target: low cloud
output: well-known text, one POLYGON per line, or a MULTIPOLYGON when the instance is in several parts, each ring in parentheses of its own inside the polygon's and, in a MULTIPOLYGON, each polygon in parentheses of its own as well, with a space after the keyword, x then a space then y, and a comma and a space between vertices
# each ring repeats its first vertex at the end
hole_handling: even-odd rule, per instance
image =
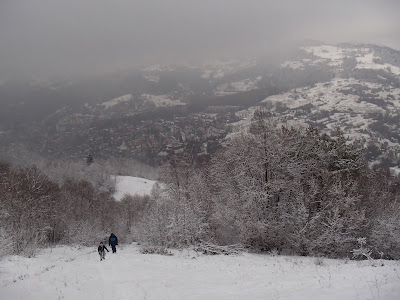
POLYGON ((25 76, 51 77, 58 74, 73 75, 85 75, 108 72, 149 63, 172 62, 234 54, 247 55, 258 54, 283 48, 292 43, 306 39, 312 39, 330 42, 374 42, 400 48, 400 37, 397 14, 400 10, 399 1, 341 0, 336 1, 288 0, 279 1, 239 0, 171 0, 167 1, 117 0, 112 1, 98 0, 71 0, 67 1, 41 0, 32 1, 6 0, 0 3, 0 79, 25 76))

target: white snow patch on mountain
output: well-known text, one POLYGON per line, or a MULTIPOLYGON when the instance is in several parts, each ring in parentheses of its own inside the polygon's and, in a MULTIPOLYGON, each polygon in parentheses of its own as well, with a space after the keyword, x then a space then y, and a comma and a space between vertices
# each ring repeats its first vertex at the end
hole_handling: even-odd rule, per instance
POLYGON ((308 52, 313 54, 313 55, 330 61, 328 65, 335 66, 340 66, 342 63, 345 56, 345 50, 342 48, 336 46, 326 45, 320 45, 322 46, 317 46, 303 47, 301 48, 308 52))
POLYGON ((399 176, 400 174, 400 167, 391 167, 390 170, 395 176, 399 176))
POLYGON ((176 69, 172 66, 167 64, 155 64, 153 65, 152 65, 142 68, 142 71, 149 72, 158 72, 169 71, 173 71, 176 69))
POLYGON ((216 96, 222 96, 235 94, 241 92, 245 92, 254 90, 258 88, 257 84, 262 78, 263 77, 259 76, 253 80, 251 79, 247 79, 236 82, 230 83, 222 84, 218 86, 217 87, 214 92, 216 96))
POLYGON ((295 70, 304 70, 305 65, 304 65, 302 61, 286 61, 279 65, 283 68, 289 68, 295 70))
MULTIPOLYGON (((373 49, 369 48, 343 48, 335 46, 327 45, 318 46, 302 47, 302 49, 327 62, 331 66, 339 66, 343 63, 343 59, 348 56, 356 56, 357 64, 356 68, 361 69, 373 69, 378 70, 380 69, 385 70, 399 76, 400 74, 400 68, 396 66, 386 63, 378 63, 380 58, 377 56, 375 56, 373 49)), ((303 69, 306 62, 304 59, 301 61, 287 61, 280 66, 295 69, 303 69)), ((311 64, 315 65, 320 61, 314 60, 311 64)))
POLYGON ((223 78, 224 76, 224 71, 222 70, 205 70, 202 75, 201 77, 207 79, 216 79, 223 78))
POLYGON ((152 103, 157 107, 165 107, 180 106, 185 105, 187 104, 181 101, 182 100, 170 99, 172 98, 168 95, 156 95, 146 94, 142 94, 141 97, 143 97, 147 102, 151 102, 152 103))
POLYGON ((133 98, 132 94, 127 94, 113 99, 106 102, 99 104, 105 107, 105 109, 107 109, 116 105, 123 102, 127 102, 132 100, 133 98))
POLYGON ((158 83, 160 79, 160 76, 158 75, 147 74, 142 76, 148 81, 158 83))
POLYGON ((151 191, 156 181, 151 180, 137 177, 127 176, 113 176, 116 182, 116 191, 114 195, 114 198, 119 201, 126 195, 137 195, 142 196, 151 194, 151 191))
POLYGON ((338 78, 326 83, 318 83, 313 87, 308 87, 292 90, 287 93, 279 95, 274 95, 267 98, 261 102, 283 103, 290 109, 295 109, 303 106, 307 104, 313 104, 315 108, 310 108, 316 110, 335 111, 337 110, 346 112, 351 111, 357 113, 363 113, 384 112, 383 108, 371 103, 357 101, 361 98, 360 97, 352 94, 345 94, 345 91, 349 89, 353 85, 363 85, 371 89, 376 87, 375 84, 362 82, 352 78, 346 79, 338 78))
POLYGON ((361 56, 357 57, 356 56, 357 64, 356 68, 361 69, 371 69, 380 70, 378 69, 389 71, 394 74, 396 75, 400 75, 400 68, 396 66, 387 63, 383 64, 381 64, 374 61, 379 60, 379 57, 375 56, 373 52, 361 56))

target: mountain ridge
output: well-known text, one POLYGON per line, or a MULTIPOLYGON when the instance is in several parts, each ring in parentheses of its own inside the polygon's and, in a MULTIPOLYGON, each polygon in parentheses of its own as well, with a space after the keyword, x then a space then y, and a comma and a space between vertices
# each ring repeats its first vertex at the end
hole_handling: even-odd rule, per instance
POLYGON ((394 168, 399 165, 400 133, 398 118, 400 106, 400 51, 385 47, 368 44, 357 45, 346 43, 332 45, 321 43, 309 43, 298 47, 283 59, 270 62, 251 58, 214 61, 196 65, 158 65, 103 77, 99 79, 76 83, 34 85, 13 94, 13 88, 3 84, 0 88, 0 95, 4 118, 0 125, 0 145, 4 152, 10 152, 13 146, 23 144, 45 156, 62 156, 83 157, 88 151, 102 156, 131 156, 153 163, 159 163, 162 157, 180 151, 191 151, 198 154, 209 154, 214 152, 243 115, 248 115, 257 108, 268 109, 272 117, 314 126, 324 133, 332 136, 335 127, 342 128, 349 141, 364 149, 369 163, 394 168))

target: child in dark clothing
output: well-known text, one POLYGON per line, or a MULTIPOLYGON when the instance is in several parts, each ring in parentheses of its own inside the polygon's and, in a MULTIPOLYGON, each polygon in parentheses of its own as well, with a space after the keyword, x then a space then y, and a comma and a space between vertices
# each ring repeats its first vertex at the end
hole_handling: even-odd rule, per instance
POLYGON ((104 258, 105 260, 105 251, 106 249, 108 253, 109 251, 103 243, 104 242, 100 242, 99 246, 98 247, 98 252, 100 256, 100 260, 101 262, 104 258))

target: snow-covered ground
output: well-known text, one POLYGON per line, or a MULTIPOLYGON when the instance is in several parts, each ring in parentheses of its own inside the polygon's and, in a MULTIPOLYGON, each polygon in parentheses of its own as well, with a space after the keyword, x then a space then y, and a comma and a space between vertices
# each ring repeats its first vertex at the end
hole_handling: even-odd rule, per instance
POLYGON ((317 65, 321 63, 326 63, 330 66, 339 67, 343 64, 344 58, 349 57, 356 57, 357 63, 356 69, 366 69, 385 70, 395 75, 400 76, 400 67, 387 63, 379 63, 380 57, 376 55, 374 50, 368 47, 360 48, 356 47, 352 48, 343 48, 338 46, 328 45, 323 45, 319 46, 302 47, 302 49, 318 58, 313 60, 307 59, 303 59, 300 61, 286 61, 280 65, 283 68, 290 68, 294 70, 304 70, 306 65, 317 65))
POLYGON ((166 95, 156 95, 146 94, 142 94, 141 97, 147 101, 152 103, 157 107, 165 107, 182 106, 187 104, 185 103, 180 100, 175 100, 170 98, 170 96, 166 95))
POLYGON ((329 65, 333 66, 337 66, 341 64, 345 55, 345 50, 339 47, 330 45, 320 45, 322 46, 310 47, 303 47, 303 49, 307 51, 318 57, 320 57, 324 59, 330 60, 330 61, 329 65))
POLYGON ((240 81, 231 83, 227 83, 219 85, 218 85, 214 91, 215 95, 220 96, 230 95, 235 94, 241 92, 246 92, 254 90, 258 88, 257 83, 262 80, 262 76, 259 76, 253 80, 249 79, 247 79, 240 81))
POLYGON ((137 177, 127 176, 114 176, 116 183, 116 191, 114 195, 114 198, 119 201, 126 195, 137 195, 141 196, 146 195, 150 195, 152 189, 156 181, 151 180, 137 177))
POLYGON ((400 296, 400 261, 354 261, 299 257, 263 255, 246 253, 233 256, 208 256, 187 250, 181 251, 172 251, 172 256, 141 254, 136 244, 119 246, 116 254, 108 253, 104 261, 100 261, 96 250, 96 246, 81 248, 63 246, 44 250, 34 258, 11 256, 3 258, 0 262, 0 299, 27 299, 32 300, 41 299, 109 299, 174 299, 219 299, 305 299, 309 300, 318 299, 365 299, 398 300, 400 296))
POLYGON ((124 95, 117 98, 115 98, 109 101, 99 104, 105 107, 105 109, 107 109, 116 105, 123 102, 128 102, 132 100, 133 100, 133 98, 132 94, 126 94, 128 95, 124 95))
POLYGON ((379 57, 375 56, 374 53, 369 53, 365 55, 360 57, 355 58, 357 59, 357 67, 355 68, 364 69, 373 69, 390 70, 390 72, 396 75, 400 75, 400 68, 396 66, 387 63, 383 64, 379 64, 375 62, 374 63, 374 59, 379 59, 379 57))

